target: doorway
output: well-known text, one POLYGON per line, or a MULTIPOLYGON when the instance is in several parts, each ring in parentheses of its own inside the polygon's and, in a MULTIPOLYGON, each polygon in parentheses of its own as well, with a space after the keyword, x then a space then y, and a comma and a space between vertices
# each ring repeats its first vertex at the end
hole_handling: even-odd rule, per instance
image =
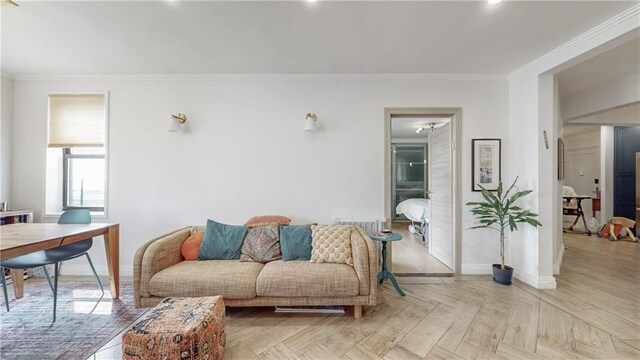
POLYGON ((459 271, 459 243, 457 235, 459 223, 455 214, 460 212, 455 203, 459 196, 459 190, 456 180, 458 172, 457 153, 454 146, 457 138, 461 109, 426 108, 393 108, 385 110, 385 207, 387 222, 386 226, 403 236, 403 240, 393 243, 390 250, 389 262, 393 272, 400 276, 450 276, 459 271))

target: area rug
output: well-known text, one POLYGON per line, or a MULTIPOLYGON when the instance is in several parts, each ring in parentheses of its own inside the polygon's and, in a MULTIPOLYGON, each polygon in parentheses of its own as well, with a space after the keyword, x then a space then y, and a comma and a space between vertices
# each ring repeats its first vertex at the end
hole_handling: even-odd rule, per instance
POLYGON ((52 319, 53 298, 51 290, 45 280, 25 280, 23 299, 15 299, 11 285, 9 285, 10 312, 6 312, 3 296, 0 306, 0 358, 4 360, 11 359, 86 359, 145 313, 147 309, 135 309, 133 302, 133 289, 131 283, 120 283, 120 299, 113 301, 107 283, 103 283, 105 290, 104 297, 95 282, 60 282, 58 292, 57 320, 53 324, 52 319))

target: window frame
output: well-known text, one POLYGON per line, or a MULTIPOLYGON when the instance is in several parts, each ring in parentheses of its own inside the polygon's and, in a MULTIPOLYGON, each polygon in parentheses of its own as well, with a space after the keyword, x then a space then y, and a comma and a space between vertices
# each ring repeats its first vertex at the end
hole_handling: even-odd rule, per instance
MULTIPOLYGON (((65 94, 71 95, 94 94, 104 95, 105 100, 104 109, 104 124, 105 128, 104 155, 105 167, 104 190, 104 209, 101 211, 94 211, 90 210, 93 219, 109 219, 109 203, 110 153, 110 136, 109 132, 110 126, 110 91, 53 91, 47 93, 47 101, 50 95, 65 94)), ((50 211, 47 206, 47 187, 50 181, 55 181, 49 178, 46 170, 47 164, 47 160, 45 160, 44 169, 45 175, 45 179, 42 190, 44 195, 42 201, 42 219, 57 219, 64 210, 63 209, 50 211)), ((50 118, 50 106, 47 102, 47 131, 49 126, 50 118)))
POLYGON ((69 159, 102 159, 106 162, 106 154, 73 154, 71 151, 72 148, 62 148, 63 154, 63 172, 62 207, 63 211, 70 210, 78 210, 83 209, 95 212, 104 212, 105 208, 104 204, 106 203, 106 185, 104 192, 105 199, 103 202, 103 207, 75 206, 68 206, 68 195, 70 183, 69 182, 69 159))

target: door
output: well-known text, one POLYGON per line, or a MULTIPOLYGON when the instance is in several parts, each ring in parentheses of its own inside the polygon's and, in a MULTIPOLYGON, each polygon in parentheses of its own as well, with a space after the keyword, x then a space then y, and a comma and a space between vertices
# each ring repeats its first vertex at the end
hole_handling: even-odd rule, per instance
MULTIPOLYGON (((595 180, 600 177, 600 157, 599 148, 588 148, 572 150, 567 151, 566 171, 565 185, 573 187, 577 194, 588 196, 594 196, 596 187, 595 180)), ((588 219, 592 215, 592 200, 582 200, 582 207, 588 219)), ((569 220, 574 221, 573 217, 569 220)))
POLYGON ((619 216, 631 219, 635 219, 636 211, 635 201, 636 197, 635 191, 636 185, 636 176, 635 161, 636 153, 640 151, 640 127, 624 127, 616 126, 614 129, 614 216, 619 216))
POLYGON ((449 268, 453 268, 453 259, 452 192, 452 134, 451 123, 447 122, 430 133, 429 138, 428 164, 429 168, 428 175, 429 179, 428 183, 430 195, 429 253, 449 268))

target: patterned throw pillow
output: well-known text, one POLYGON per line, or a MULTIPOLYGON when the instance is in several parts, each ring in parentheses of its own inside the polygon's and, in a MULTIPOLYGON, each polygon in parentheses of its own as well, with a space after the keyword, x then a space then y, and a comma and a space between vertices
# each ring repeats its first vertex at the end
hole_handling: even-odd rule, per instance
POLYGON ((354 229, 349 225, 325 225, 323 226, 311 226, 312 232, 312 252, 310 262, 321 263, 341 263, 349 265, 353 265, 351 246, 351 233, 354 229))
POLYGON ((240 261, 249 261, 264 263, 280 259, 282 255, 280 247, 279 236, 279 223, 269 223, 262 226, 249 227, 247 234, 244 239, 242 247, 240 261))

